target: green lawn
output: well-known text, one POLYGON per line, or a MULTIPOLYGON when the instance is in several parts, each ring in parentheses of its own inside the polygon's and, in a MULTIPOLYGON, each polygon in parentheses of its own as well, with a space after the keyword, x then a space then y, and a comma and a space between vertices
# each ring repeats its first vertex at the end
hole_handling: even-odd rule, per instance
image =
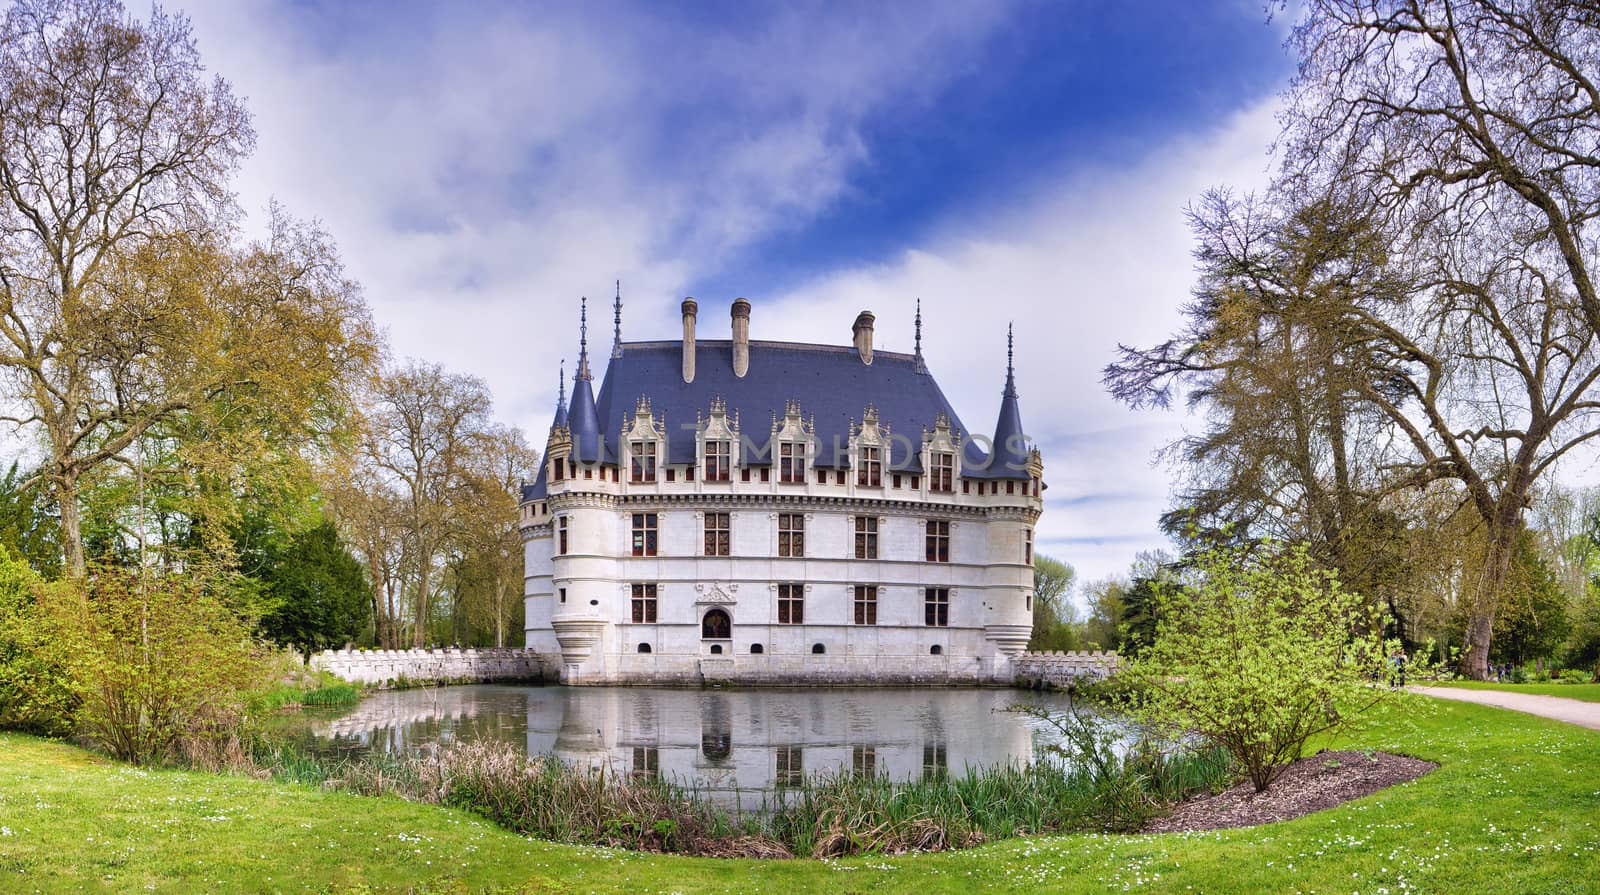
POLYGON ((1425 683, 1421 686, 1451 687, 1465 689, 1490 690, 1518 693, 1563 697, 1589 702, 1600 702, 1600 684, 1527 683, 1523 684, 1468 681, 1454 681, 1437 683, 1425 683))
POLYGON ((1439 771, 1370 798, 1296 821, 1240 831, 1152 836, 1079 835, 1003 841, 963 852, 836 861, 727 861, 649 856, 525 841, 464 813, 241 778, 182 772, 148 772, 114 764, 76 748, 16 735, 0 735, 0 892, 298 892, 302 891, 725 892, 957 892, 1128 891, 1393 893, 1434 892, 1593 893, 1600 885, 1600 733, 1492 708, 1406 696, 1355 737, 1355 742, 1441 761, 1439 771))

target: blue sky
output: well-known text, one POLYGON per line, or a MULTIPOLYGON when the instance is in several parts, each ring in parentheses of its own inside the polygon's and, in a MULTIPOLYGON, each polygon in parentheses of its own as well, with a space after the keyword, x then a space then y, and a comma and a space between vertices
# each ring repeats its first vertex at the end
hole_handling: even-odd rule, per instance
MULTIPOLYGON (((702 337, 724 337, 727 302, 742 294, 753 301, 752 337, 846 343, 857 310, 876 312, 880 346, 909 349, 913 301, 923 299, 929 364, 967 424, 980 431, 993 425, 1003 373, 1006 321, 1016 320, 1024 421, 1045 452, 1050 490, 1039 543, 1093 579, 1124 570, 1136 551, 1164 544, 1154 522, 1168 500, 1170 472, 1152 464, 1152 452, 1194 423, 1178 413, 1131 413, 1106 399, 1097 377, 1118 342, 1148 344, 1172 330, 1192 276, 1183 206, 1210 185, 1256 188, 1266 179, 1274 97, 1291 73, 1281 22, 1268 23, 1259 3, 654 4, 340 3, 234 0, 188 6, 204 60, 250 102, 260 143, 238 178, 240 204, 255 217, 274 196, 297 215, 319 219, 340 244, 398 355, 425 358, 486 379, 502 416, 541 446, 554 399, 557 360, 575 357, 577 296, 608 300, 613 280, 623 280, 626 338, 676 338, 678 301, 687 294, 700 299, 702 337)), ((609 307, 601 307, 591 343, 609 347, 609 307)))

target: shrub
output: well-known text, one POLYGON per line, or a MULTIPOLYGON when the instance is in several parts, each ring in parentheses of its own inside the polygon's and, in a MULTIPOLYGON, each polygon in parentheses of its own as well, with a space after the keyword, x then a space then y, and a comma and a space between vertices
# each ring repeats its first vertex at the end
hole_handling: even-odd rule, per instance
POLYGON ((1588 671, 1580 669, 1563 669, 1559 675, 1559 682, 1564 683, 1577 684, 1588 683, 1595 680, 1595 675, 1588 671))
POLYGON ((254 650, 249 630, 212 594, 192 581, 173 576, 145 576, 119 569, 98 569, 84 582, 66 582, 38 591, 50 638, 60 647, 70 685, 77 699, 76 725, 81 735, 118 758, 140 764, 162 763, 182 755, 196 764, 216 764, 236 745, 246 692, 262 684, 264 666, 254 650))
POLYGON ((1199 557, 1192 580, 1158 583, 1159 620, 1154 641, 1125 671, 1134 687, 1128 706, 1134 717, 1168 737, 1178 739, 1195 734, 1227 751, 1258 792, 1267 788, 1302 752, 1309 737, 1342 728, 1359 712, 1382 699, 1388 688, 1375 685, 1394 673, 1381 633, 1382 621, 1361 597, 1342 589, 1334 572, 1318 568, 1303 549, 1268 546, 1249 556, 1237 550, 1215 550, 1199 557))
POLYGON ((63 735, 71 732, 77 701, 67 679, 63 653, 49 636, 35 596, 42 583, 27 564, 0 546, 0 727, 13 728, 46 735, 63 735))

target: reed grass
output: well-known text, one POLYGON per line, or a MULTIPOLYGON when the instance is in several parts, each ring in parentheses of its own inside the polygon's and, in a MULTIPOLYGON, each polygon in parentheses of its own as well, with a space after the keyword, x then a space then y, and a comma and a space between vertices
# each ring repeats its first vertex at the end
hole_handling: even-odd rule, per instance
POLYGON ((1136 749, 1110 767, 1049 760, 929 775, 909 782, 843 771, 818 773, 772 796, 760 811, 741 813, 714 803, 706 792, 655 776, 619 772, 614 768, 571 765, 552 755, 529 757, 507 743, 462 742, 406 755, 320 756, 284 741, 258 743, 256 762, 276 779, 468 809, 512 831, 551 841, 693 855, 777 857, 937 851, 968 847, 988 840, 1051 832, 1134 830, 1169 805, 1194 792, 1218 788, 1232 779, 1226 756, 1215 752, 1157 753, 1136 749))

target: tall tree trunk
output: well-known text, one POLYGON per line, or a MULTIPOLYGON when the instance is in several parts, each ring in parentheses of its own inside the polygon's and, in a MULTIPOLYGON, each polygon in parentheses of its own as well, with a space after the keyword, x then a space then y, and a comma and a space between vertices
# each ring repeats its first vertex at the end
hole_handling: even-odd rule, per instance
MULTIPOLYGON (((372 606, 373 639, 375 644, 381 647, 388 647, 384 632, 384 609, 382 597, 383 587, 377 564, 369 559, 368 564, 368 571, 370 582, 370 594, 372 606)), ((369 548, 368 553, 369 557, 373 554, 369 548)))
POLYGON ((413 633, 413 647, 418 648, 425 647, 430 592, 431 552, 424 552, 422 560, 419 564, 419 572, 413 633))
POLYGON ((399 622, 394 587, 395 582, 392 576, 386 574, 384 578, 385 597, 387 606, 386 619, 386 627, 384 637, 384 648, 389 649, 396 649, 399 644, 398 630, 399 622))
POLYGON ((77 478, 73 477, 57 477, 53 482, 59 514, 64 565, 69 577, 82 578, 86 573, 86 564, 81 531, 81 512, 77 478))
POLYGON ((495 576, 494 589, 495 637, 495 646, 500 649, 505 647, 505 620, 503 574, 497 571, 495 576))
POLYGON ((1485 680, 1489 677, 1488 664, 1494 623, 1502 591, 1508 577, 1520 521, 1520 501, 1505 497, 1490 524, 1489 537, 1482 568, 1469 612, 1462 663, 1465 674, 1476 680, 1485 680))

